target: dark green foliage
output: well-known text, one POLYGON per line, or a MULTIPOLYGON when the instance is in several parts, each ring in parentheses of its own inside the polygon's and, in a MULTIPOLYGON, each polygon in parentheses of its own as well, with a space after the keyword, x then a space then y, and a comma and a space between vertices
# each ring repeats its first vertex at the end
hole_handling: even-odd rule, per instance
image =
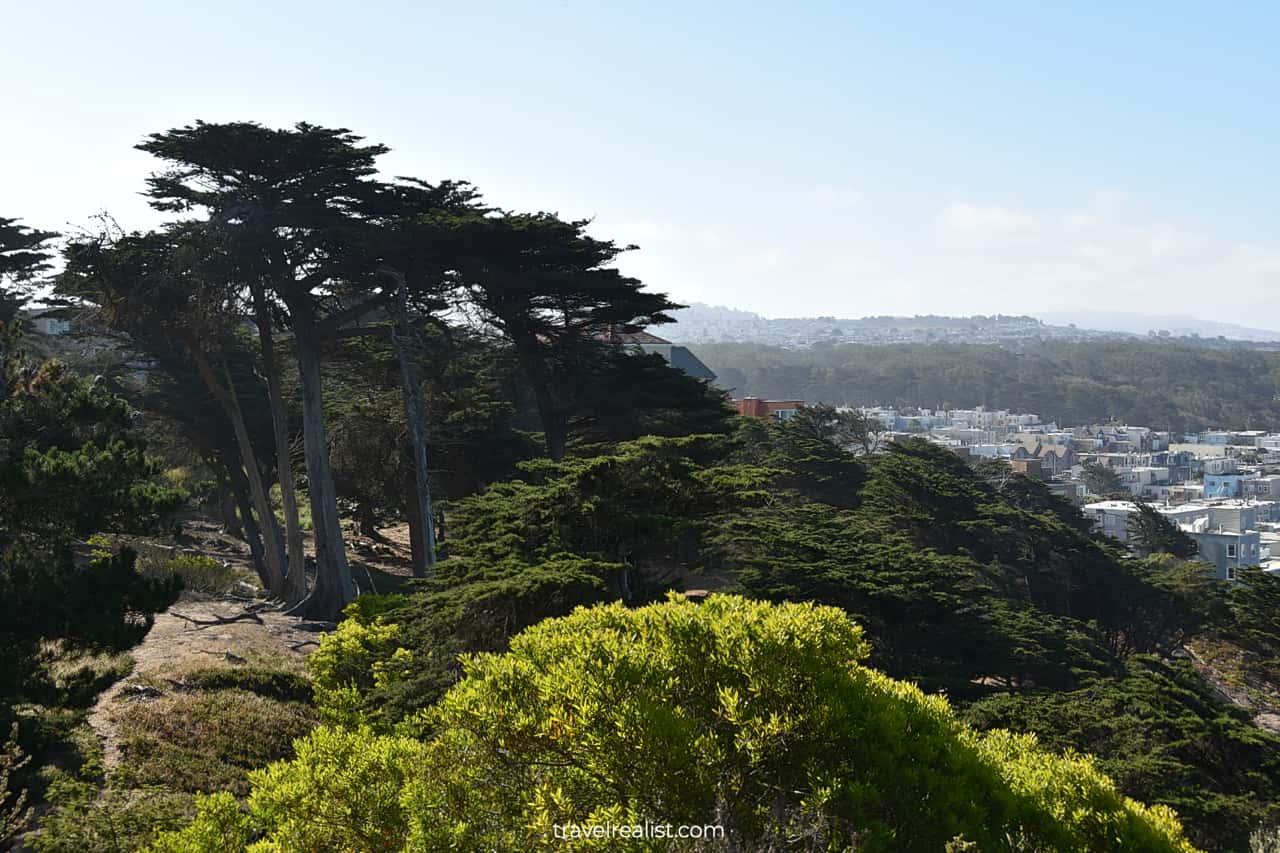
POLYGON ((134 556, 131 551, 97 559, 86 566, 74 566, 69 559, 11 548, 0 559, 0 686, 0 706, 44 688, 39 678, 38 653, 43 643, 58 639, 74 648, 113 651, 126 649, 140 640, 152 624, 153 614, 166 608, 177 597, 178 583, 142 579, 133 568, 134 556))
MULTIPOLYGON (((526 390, 512 348, 500 342, 476 337, 461 329, 420 328, 413 352, 420 364, 427 411, 428 458, 434 495, 454 501, 516 474, 516 464, 539 454, 531 433, 540 425, 535 404, 526 390)), ((368 531, 388 518, 403 518, 412 495, 412 455, 405 423, 396 357, 386 337, 379 334, 345 340, 328 362, 326 412, 333 441, 333 464, 338 492, 368 531)), ((565 392, 568 439, 575 452, 585 454, 645 435, 679 436, 729 431, 731 416, 719 391, 670 367, 657 355, 637 355, 612 345, 583 345, 589 357, 571 368, 575 377, 565 392)))
POLYGON ((1119 474, 1111 468, 1103 464, 1092 461, 1086 461, 1082 466, 1082 477, 1091 494, 1101 496, 1113 496, 1127 497, 1128 493, 1119 474))
POLYGON ((840 410, 828 404, 816 403, 800 408, 786 423, 787 428, 813 438, 829 442, 846 451, 864 454, 872 453, 879 449, 883 430, 881 423, 876 419, 869 417, 857 409, 840 410))
MULTIPOLYGON (((1169 648, 1181 636, 1182 598, 1152 582, 1137 563, 1092 536, 1078 513, 1024 477, 1011 480, 1006 495, 980 479, 956 456, 924 443, 895 445, 890 453, 862 462, 801 430, 748 421, 736 437, 651 438, 621 445, 608 455, 524 464, 524 480, 501 483, 455 506, 449 559, 432 585, 437 594, 480 595, 475 580, 491 574, 507 585, 570 556, 612 567, 606 594, 632 602, 646 601, 664 588, 733 582, 755 596, 778 600, 814 600, 841 605, 877 636, 872 661, 890 674, 949 689, 955 696, 978 695, 994 685, 1074 686, 1082 676, 1109 672, 1128 653, 1169 648)), ((475 634, 506 637, 510 631, 490 627, 475 634)), ((449 612, 439 602, 429 612, 449 612)))
MULTIPOLYGON (((418 361, 427 413, 427 455, 433 494, 437 500, 461 498, 514 473, 517 462, 537 454, 536 442, 515 427, 517 411, 515 367, 505 349, 459 329, 418 328, 412 355, 418 361)), ((404 518, 414 500, 413 457, 407 428, 396 354, 383 327, 380 333, 344 340, 330 359, 326 374, 326 416, 332 440, 332 459, 337 492, 369 534, 375 525, 394 518, 404 518)))
POLYGON ((566 381, 574 386, 575 392, 566 391, 569 418, 567 427, 571 446, 578 447, 632 440, 646 435, 677 436, 729 432, 732 411, 727 405, 722 391, 670 366, 657 354, 636 354, 615 346, 604 344, 593 348, 586 348, 575 367, 565 369, 566 381))
POLYGON ((1261 694, 1265 704, 1275 708, 1279 703, 1275 697, 1280 695, 1280 578, 1257 567, 1240 567, 1236 582, 1229 585, 1226 595, 1226 614, 1214 620, 1212 636, 1204 651, 1226 670, 1223 674, 1234 685, 1254 694, 1261 694))
POLYGON ((1112 624, 1095 585, 1113 586, 1127 574, 1117 555, 1051 514, 1018 509, 946 451, 922 443, 894 445, 889 453, 871 460, 863 483, 848 484, 859 496, 858 506, 839 510, 823 503, 777 501, 726 519, 716 538, 747 592, 775 599, 816 600, 842 605, 878 637, 871 660, 891 674, 918 679, 961 695, 975 691, 975 682, 1070 685, 1079 673, 1106 670, 1110 657, 1107 636, 1089 621, 1112 624))
POLYGON ((31 282, 40 274, 47 271, 51 252, 47 244, 56 237, 56 233, 40 231, 21 224, 18 219, 0 217, 0 323, 7 324, 12 320, 28 295, 31 282))
POLYGON ((1263 571, 1257 567, 1242 567, 1237 575, 1238 582, 1230 587, 1230 602, 1233 619, 1233 639, 1241 646, 1280 664, 1280 577, 1263 571))
POLYGON ((145 457, 145 446, 133 425, 134 413, 125 401, 53 360, 37 365, 15 356, 5 362, 0 396, 0 550, 18 542, 44 550, 73 536, 85 537, 102 530, 145 530, 153 527, 186 497, 156 481, 157 467, 145 457))
POLYGON ((1053 749, 1073 748, 1091 753, 1122 791, 1175 807, 1195 844, 1210 850, 1246 849, 1249 833, 1261 823, 1280 817, 1276 801, 1277 781, 1280 777, 1280 739, 1253 726, 1244 712, 1222 704, 1187 662, 1164 662, 1149 656, 1136 656, 1128 660, 1122 676, 1099 680, 1075 691, 1008 694, 983 700, 969 707, 961 716, 977 728, 1001 727, 1037 733, 1042 743, 1053 749))
POLYGON ((134 569, 133 553, 107 554, 91 561, 73 558, 72 540, 105 530, 134 531, 155 527, 185 496, 157 482, 155 465, 149 460, 133 422, 134 414, 126 402, 55 362, 35 363, 18 354, 11 330, 3 330, 0 339, 0 710, 21 698, 50 693, 38 657, 43 644, 60 641, 65 654, 78 650, 121 650, 137 642, 150 626, 153 613, 166 608, 176 595, 178 583, 143 579, 134 569))
POLYGON ((917 344, 885 346, 841 345, 800 350, 741 343, 704 344, 697 347, 700 358, 739 394, 817 402, 954 408, 978 405, 1039 413, 1045 419, 1067 424, 1118 422, 1189 431, 1208 428, 1260 428, 1280 422, 1280 353, 1238 347, 1212 348, 1176 342, 1091 341, 1032 343, 1016 351, 991 345, 917 344))
POLYGON ((437 237, 448 241, 457 260, 455 280, 461 297, 477 311, 481 318, 510 341, 524 377, 531 391, 545 437, 548 455, 557 460, 566 452, 568 420, 573 417, 582 379, 590 374, 591 363, 600 358, 598 342, 618 332, 635 332, 646 326, 672 320, 666 312, 678 307, 663 294, 645 290, 640 281, 622 274, 612 263, 629 247, 588 235, 589 221, 565 221, 552 214, 503 214, 499 216, 468 215, 446 222, 437 237))
POLYGON ((1171 653, 1193 638, 1218 630, 1230 617, 1227 602, 1228 590, 1218 582, 1204 564, 1185 561, 1167 554, 1157 554, 1140 561, 1125 564, 1130 567, 1124 584, 1113 586, 1113 598, 1107 603, 1115 624, 1127 625, 1127 631, 1121 635, 1108 632, 1109 642, 1123 654, 1154 651, 1171 653))
POLYGON ((1128 523, 1128 540, 1133 548, 1144 556, 1154 554, 1165 554, 1185 559, 1194 558, 1198 553, 1198 546, 1195 540, 1148 504, 1139 502, 1136 511, 1130 515, 1128 523))
POLYGON ((149 195, 157 209, 178 212, 202 207, 240 216, 242 226, 250 228, 285 227, 287 215, 329 225, 339 222, 352 203, 352 184, 375 173, 375 158, 389 150, 381 145, 358 145, 360 138, 346 129, 330 129, 300 122, 295 128, 271 129, 251 122, 207 123, 199 120, 193 125, 153 134, 136 147, 170 164, 168 169, 149 178, 149 195), (246 188, 267 190, 274 187, 287 188, 293 200, 305 200, 307 209, 292 209, 283 215, 277 210, 253 205, 258 201, 246 188), (314 166, 308 170, 300 170, 300 163, 314 166))

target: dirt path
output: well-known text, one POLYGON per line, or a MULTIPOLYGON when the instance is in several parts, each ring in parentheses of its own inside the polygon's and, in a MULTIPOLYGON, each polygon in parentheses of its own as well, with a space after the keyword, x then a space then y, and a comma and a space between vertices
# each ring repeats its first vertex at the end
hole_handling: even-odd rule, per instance
POLYGON ((125 703, 149 701, 185 688, 184 677, 198 670, 212 668, 266 667, 303 673, 306 656, 317 647, 321 633, 333 628, 332 623, 311 622, 286 615, 264 604, 232 599, 185 596, 164 613, 158 615, 153 628, 131 652, 135 665, 133 672, 100 695, 87 720, 103 743, 107 770, 113 768, 120 759, 114 712, 125 703))
MULTIPOLYGON (((143 641, 129 652, 136 663, 131 674, 100 694, 87 720, 103 743, 107 770, 117 766, 120 756, 116 719, 118 710, 133 702, 146 702, 189 689, 184 677, 201 669, 261 667, 303 673, 306 657, 317 648, 321 634, 334 628, 332 623, 305 620, 283 614, 279 608, 248 597, 186 595, 158 617, 143 641)), ((409 576, 409 554, 407 524, 383 528, 376 540, 349 534, 347 544, 354 577, 362 592, 388 592, 400 590, 409 576)), ((159 546, 204 554, 239 567, 251 576, 248 547, 210 520, 196 517, 184 520, 182 536, 159 546)))

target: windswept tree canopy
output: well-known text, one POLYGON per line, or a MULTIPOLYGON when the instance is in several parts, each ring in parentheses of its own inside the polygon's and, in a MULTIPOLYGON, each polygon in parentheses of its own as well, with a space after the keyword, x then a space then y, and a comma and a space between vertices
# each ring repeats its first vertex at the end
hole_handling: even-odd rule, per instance
POLYGON ((548 213, 524 214, 506 213, 458 221, 454 227, 459 267, 458 283, 483 318, 517 342, 538 341, 550 348, 613 331, 634 332, 646 326, 673 321, 667 312, 681 308, 661 293, 645 290, 640 280, 624 275, 613 265, 621 254, 635 248, 589 236, 587 220, 567 221, 548 213))
POLYGON ((24 225, 17 219, 0 217, 0 322, 7 322, 12 319, 27 297, 32 280, 48 270, 52 252, 48 244, 57 237, 56 233, 37 230, 24 225))

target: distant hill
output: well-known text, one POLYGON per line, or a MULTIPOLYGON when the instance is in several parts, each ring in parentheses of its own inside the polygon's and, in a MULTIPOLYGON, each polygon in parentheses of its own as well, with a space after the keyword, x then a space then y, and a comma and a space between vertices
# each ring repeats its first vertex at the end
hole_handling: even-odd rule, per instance
POLYGON ((1133 337, 1128 333, 1047 324, 1033 317, 1004 315, 953 317, 931 315, 910 317, 875 316, 853 319, 827 316, 807 318, 766 318, 751 312, 696 303, 676 313, 677 323, 661 328, 662 336, 679 343, 747 342, 795 348, 824 344, 854 343, 873 344, 918 343, 989 343, 1005 345, 1045 340, 1083 340, 1133 337))
POLYGON ((891 405, 899 407, 949 408, 979 405, 1039 414, 1043 419, 1071 425, 1116 422, 1187 431, 1210 429, 1280 429, 1280 353, 1249 344, 1224 345, 1132 337, 1125 339, 1082 341, 1047 341, 1016 346, 968 343, 817 346, 806 348, 747 343, 707 343, 697 346, 697 356, 718 376, 717 385, 736 394, 846 405, 891 405))
POLYGON ((1056 312, 1040 318, 1024 315, 978 315, 963 317, 920 315, 910 317, 872 316, 860 318, 813 317, 801 318, 766 318, 752 312, 696 302, 675 314, 677 322, 661 328, 661 336, 679 343, 696 344, 727 342, 752 343, 800 349, 817 345, 860 344, 975 343, 1017 347, 1036 342, 1108 340, 1162 337, 1221 346, 1219 339, 1254 344, 1280 341, 1280 332, 1181 316, 1129 314, 1104 311, 1056 312))
POLYGON ((1149 332, 1168 332, 1171 337, 1197 336, 1208 338, 1224 337, 1230 340, 1261 342, 1280 342, 1280 330, 1255 328, 1238 324, 1200 319, 1189 315, 1161 315, 1090 310, 1077 312, 1061 311, 1044 314, 1042 318, 1048 322, 1064 324, 1073 323, 1086 324, 1095 329, 1140 334, 1145 335, 1149 332))

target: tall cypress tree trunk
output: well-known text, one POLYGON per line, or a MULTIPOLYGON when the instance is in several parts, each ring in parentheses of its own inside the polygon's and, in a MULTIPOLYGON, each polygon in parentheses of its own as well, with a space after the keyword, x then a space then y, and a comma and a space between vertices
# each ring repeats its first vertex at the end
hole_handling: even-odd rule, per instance
POLYGON ((405 502, 405 512, 408 525, 412 565, 425 564, 426 558, 424 532, 426 528, 421 514, 421 507, 416 498, 416 488, 412 477, 406 476, 403 491, 405 502))
POLYGON ((237 446, 243 461, 243 467, 263 538, 264 555, 267 575, 264 581, 270 596, 278 598, 284 595, 284 573, 283 548, 258 461, 234 389, 223 386, 214 373, 204 352, 197 346, 190 346, 189 351, 200 375, 231 423, 237 446))
POLYGON ((250 501, 245 492, 239 491, 237 499, 237 503, 244 532, 244 539, 250 548, 251 556, 255 569, 264 587, 268 585, 269 571, 264 557, 266 551, 261 536, 261 531, 254 517, 250 501))
POLYGON ((295 311, 295 338, 297 345, 301 383, 305 454, 309 481, 317 571, 315 586, 295 610, 315 618, 336 620, 344 607, 354 599, 356 591, 346 556, 337 508, 336 495, 329 459, 323 413, 321 366, 319 346, 308 318, 300 318, 295 311))
POLYGON ((219 506, 224 529, 234 537, 243 539, 244 531, 237 514, 237 508, 236 495, 229 484, 224 483, 220 491, 219 506))
POLYGON ((229 490, 234 506, 239 512, 238 524, 240 528, 239 536, 249 547, 253 566, 265 589, 268 584, 269 572, 264 558, 265 554, 260 532, 253 515, 249 494, 249 486, 236 454, 228 450, 223 453, 224 464, 227 468, 230 480, 229 490))
POLYGON ((417 373, 408 349, 412 334, 408 319, 406 285, 404 277, 398 273, 394 273, 397 284, 395 327, 392 336, 399 363, 406 420, 414 456, 415 492, 416 506, 410 509, 410 516, 416 515, 420 519, 422 548, 413 549, 412 562, 412 574, 416 577, 426 577, 430 568, 436 561, 436 547, 429 482, 426 446, 426 416, 422 403, 417 373))
POLYGON ((541 358, 537 339, 532 333, 508 331, 515 345, 518 360, 531 386, 542 426, 548 455, 555 462, 563 459, 567 440, 565 426, 555 403, 551 378, 541 358))
POLYGON ((566 445, 566 435, 550 392, 546 387, 534 382, 534 390, 535 400, 543 426, 547 452, 549 457, 554 461, 561 461, 564 457, 566 445))
POLYGON ((303 537, 299 519, 297 498, 288 443, 287 415, 281 387, 280 370, 275 351, 271 322, 265 295, 260 285, 255 284, 251 288, 272 418, 285 531, 287 563, 286 567, 284 597, 287 604, 292 605, 304 600, 307 590, 303 537))

